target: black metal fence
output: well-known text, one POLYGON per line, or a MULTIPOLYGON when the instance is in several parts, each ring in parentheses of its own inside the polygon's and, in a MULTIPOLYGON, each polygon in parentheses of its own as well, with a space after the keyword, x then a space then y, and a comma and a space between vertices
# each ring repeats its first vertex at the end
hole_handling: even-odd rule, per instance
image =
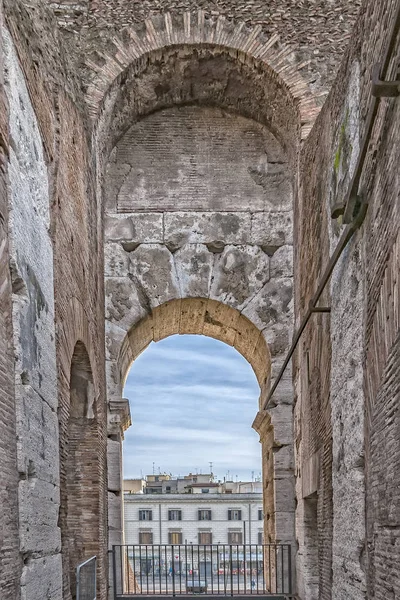
POLYGON ((76 571, 76 600, 96 600, 96 555, 77 566, 76 571))
POLYGON ((282 597, 292 594, 292 577, 291 546, 287 544, 247 545, 135 545, 113 546, 113 564, 114 600, 120 600, 142 595, 175 596, 196 594, 230 596, 258 595, 282 597))

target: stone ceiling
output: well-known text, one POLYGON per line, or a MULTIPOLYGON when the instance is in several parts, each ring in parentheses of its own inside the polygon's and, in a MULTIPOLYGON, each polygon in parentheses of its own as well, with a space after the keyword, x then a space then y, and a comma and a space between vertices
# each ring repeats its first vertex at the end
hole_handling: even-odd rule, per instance
MULTIPOLYGON (((170 14, 172 28, 178 28, 174 21, 181 21, 184 13, 192 12, 192 19, 198 20, 199 10, 204 16, 205 27, 218 29, 217 22, 223 20, 225 29, 241 26, 241 33, 256 37, 260 44, 274 42, 275 57, 285 52, 286 62, 284 69, 301 70, 301 77, 308 87, 308 97, 312 96, 316 108, 314 118, 322 105, 334 79, 343 53, 350 39, 351 31, 360 8, 361 0, 237 0, 64 0, 58 2, 48 1, 66 38, 72 43, 70 48, 77 58, 84 87, 90 86, 94 80, 91 69, 87 68, 88 62, 102 64, 111 56, 115 56, 115 48, 126 47, 126 38, 132 35, 133 29, 141 39, 148 34, 148 23, 150 18, 157 32, 157 20, 164 21, 164 15, 170 14)), ((160 24, 160 28, 165 28, 165 24, 160 24)))

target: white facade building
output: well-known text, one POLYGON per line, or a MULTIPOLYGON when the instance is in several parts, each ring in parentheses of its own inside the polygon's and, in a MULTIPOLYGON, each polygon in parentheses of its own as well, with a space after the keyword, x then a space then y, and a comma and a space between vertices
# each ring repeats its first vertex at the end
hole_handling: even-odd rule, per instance
POLYGON ((223 493, 201 492, 201 488, 196 486, 191 493, 181 494, 124 494, 124 509, 125 543, 131 545, 148 544, 262 544, 263 534, 262 493, 223 493))

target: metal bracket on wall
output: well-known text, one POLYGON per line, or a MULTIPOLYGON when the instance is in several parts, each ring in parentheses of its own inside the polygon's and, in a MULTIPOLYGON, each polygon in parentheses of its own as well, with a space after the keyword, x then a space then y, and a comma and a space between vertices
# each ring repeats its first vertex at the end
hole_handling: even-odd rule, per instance
POLYGON ((384 81, 380 79, 380 75, 382 67, 382 63, 377 63, 374 67, 372 73, 372 86, 371 93, 373 97, 380 98, 384 97, 387 98, 392 97, 396 97, 400 95, 400 79, 399 77, 400 73, 398 69, 397 73, 397 79, 394 81, 384 81))

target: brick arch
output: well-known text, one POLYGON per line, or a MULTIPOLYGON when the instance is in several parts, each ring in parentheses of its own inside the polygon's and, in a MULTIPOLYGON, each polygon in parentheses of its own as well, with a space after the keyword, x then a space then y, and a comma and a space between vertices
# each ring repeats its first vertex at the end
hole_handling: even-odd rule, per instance
POLYGON ((221 15, 215 19, 207 18, 205 11, 199 10, 196 17, 188 11, 178 17, 169 13, 146 20, 142 32, 133 26, 125 29, 110 41, 109 51, 90 55, 86 61, 86 66, 89 71, 86 93, 86 101, 90 115, 94 122, 98 119, 104 109, 108 111, 111 99, 123 82, 126 71, 133 66, 137 74, 154 55, 159 59, 162 53, 171 48, 187 46, 196 47, 211 47, 228 52, 238 60, 264 72, 270 82, 283 88, 293 104, 293 110, 298 111, 302 138, 307 136, 319 111, 306 74, 307 63, 298 61, 290 46, 280 43, 279 36, 275 34, 268 38, 263 33, 260 25, 250 29, 243 23, 234 24, 221 15))
POLYGON ((105 432, 106 428, 106 412, 104 383, 98 369, 98 358, 94 349, 96 333, 94 322, 90 320, 86 311, 81 302, 75 297, 71 297, 68 303, 62 307, 62 321, 64 326, 59 328, 58 335, 59 405, 58 409, 60 468, 60 499, 59 522, 62 544, 61 548, 63 569, 63 599, 75 598, 75 569, 78 563, 93 555, 97 555, 98 593, 104 593, 107 564, 107 555, 104 546, 106 503, 105 481, 106 477, 106 462, 103 458, 106 452, 105 432))
POLYGON ((202 298, 188 298, 172 300, 154 308, 149 315, 134 324, 128 332, 120 351, 118 359, 118 366, 121 378, 121 383, 124 384, 130 367, 135 359, 145 350, 152 341, 157 342, 172 335, 183 334, 206 335, 234 347, 250 364, 261 388, 268 386, 271 366, 271 358, 269 348, 261 331, 247 318, 242 315, 238 310, 214 300, 202 298))
MULTIPOLYGON (((233 347, 244 357, 253 369, 260 387, 259 407, 261 407, 270 387, 272 362, 270 349, 266 339, 266 332, 261 330, 238 310, 221 302, 205 298, 184 298, 168 301, 154 308, 148 315, 134 323, 128 331, 119 347, 115 360, 117 375, 120 381, 121 391, 133 362, 153 342, 158 342, 170 336, 178 334, 202 335, 216 339, 233 347)), ((278 483, 278 493, 275 495, 276 479, 282 476, 276 473, 273 448, 281 435, 282 424, 266 411, 257 413, 259 417, 253 424, 253 428, 259 433, 262 452, 264 491, 264 506, 268 519, 264 525, 265 540, 272 541, 281 535, 275 531, 275 510, 281 510, 283 504, 278 483)), ((121 420, 121 425, 125 429, 132 423, 121 420)))

